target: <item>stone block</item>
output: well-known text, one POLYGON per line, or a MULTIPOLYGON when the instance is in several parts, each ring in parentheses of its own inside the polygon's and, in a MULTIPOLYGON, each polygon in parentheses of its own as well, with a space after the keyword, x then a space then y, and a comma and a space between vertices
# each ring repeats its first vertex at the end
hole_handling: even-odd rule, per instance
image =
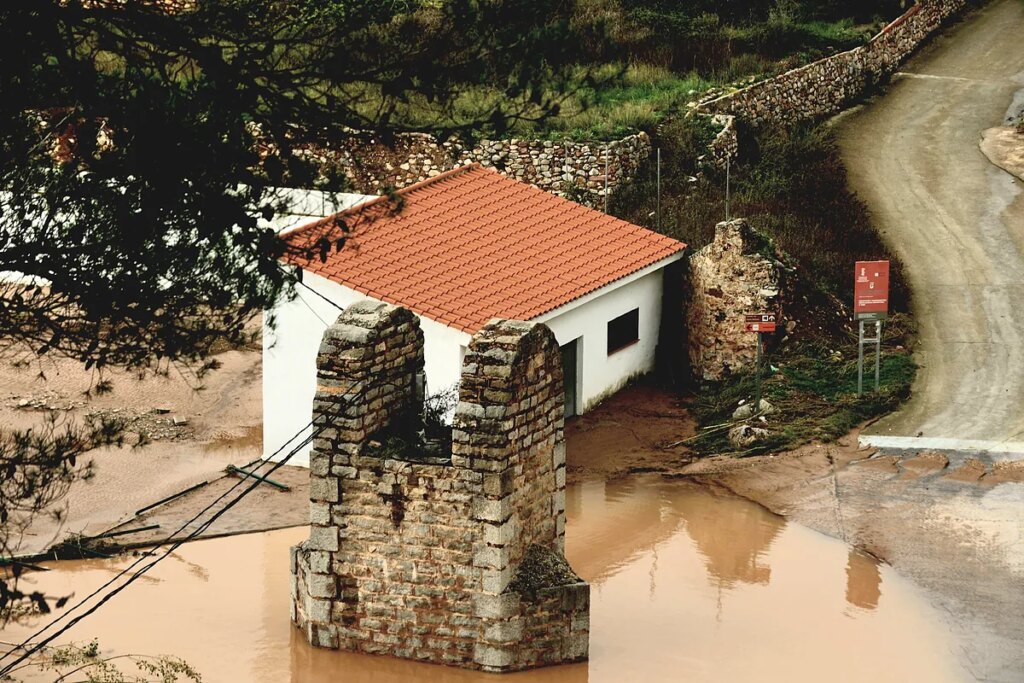
POLYGON ((486 619, 508 619, 518 614, 520 606, 520 600, 517 594, 477 594, 473 599, 474 609, 476 616, 486 619))
POLYGON ((310 500, 313 502, 331 502, 335 503, 339 501, 340 495, 339 483, 337 479, 330 477, 325 477, 311 476, 310 483, 310 500))
POLYGON ((492 547, 488 546, 480 549, 473 555, 473 566, 485 569, 495 569, 499 570, 504 569, 509 566, 511 553, 507 548, 492 547))
POLYGON ((505 470, 495 473, 483 473, 483 492, 488 496, 495 498, 499 498, 510 495, 513 491, 514 477, 514 473, 510 470, 505 470))
POLYGON ((339 550, 339 538, 337 528, 332 526, 312 526, 310 529, 310 537, 306 544, 308 549, 315 550, 319 550, 335 552, 339 550))
POLYGON ((337 597, 337 578, 332 574, 322 574, 310 572, 306 578, 309 595, 315 598, 326 598, 333 599, 337 597))
POLYGON ((482 572, 482 587, 484 591, 491 593, 499 593, 504 592, 514 577, 514 571, 512 567, 507 567, 503 569, 484 569, 482 572))
POLYGON ((310 524, 324 526, 331 524, 331 504, 322 502, 310 502, 310 524))
POLYGON ((584 634, 578 633, 572 633, 566 639, 566 658, 572 661, 586 659, 589 654, 589 633, 584 634))
POLYGON ((484 541, 490 545, 497 546, 504 546, 510 544, 517 537, 518 525, 511 519, 502 524, 486 524, 484 527, 484 541))
POLYGON ((475 496, 473 502, 473 513, 474 519, 489 522, 503 523, 508 520, 512 513, 512 507, 511 496, 506 496, 499 499, 494 499, 483 496, 475 496))
POLYGON ((500 621, 491 623, 484 629, 484 638, 489 641, 493 641, 499 643, 514 643, 520 641, 523 637, 523 620, 518 618, 507 621, 500 621))
POLYGON ((310 598, 305 601, 306 611, 306 616, 310 623, 321 624, 326 624, 330 622, 331 614, 331 601, 328 599, 316 599, 310 598))
POLYGON ((560 441, 555 444, 552 459, 552 468, 557 469, 565 466, 565 441, 560 441))
POLYGON ((481 666, 493 670, 498 670, 507 668, 512 665, 514 658, 513 648, 494 646, 481 643, 477 643, 474 647, 473 656, 473 661, 481 666))

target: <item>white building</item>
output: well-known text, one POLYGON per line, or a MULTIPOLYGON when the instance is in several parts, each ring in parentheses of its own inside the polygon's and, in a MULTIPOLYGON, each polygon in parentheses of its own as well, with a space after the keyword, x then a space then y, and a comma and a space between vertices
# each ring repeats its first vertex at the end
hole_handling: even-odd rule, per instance
MULTIPOLYGON (((585 207, 473 164, 455 169, 399 191, 396 198, 379 197, 320 220, 284 231, 292 253, 286 259, 305 271, 296 299, 280 303, 273 313, 275 327, 264 326, 264 448, 268 456, 309 423, 315 386, 315 358, 324 329, 353 301, 369 298, 405 306, 418 314, 424 334, 427 394, 455 387, 461 373, 461 363, 472 334, 493 318, 541 321, 552 330, 563 350, 567 416, 584 412, 632 379, 653 369, 660 331, 664 267, 681 259, 685 244, 585 207)), ((308 448, 291 459, 294 464, 308 464, 308 448)))

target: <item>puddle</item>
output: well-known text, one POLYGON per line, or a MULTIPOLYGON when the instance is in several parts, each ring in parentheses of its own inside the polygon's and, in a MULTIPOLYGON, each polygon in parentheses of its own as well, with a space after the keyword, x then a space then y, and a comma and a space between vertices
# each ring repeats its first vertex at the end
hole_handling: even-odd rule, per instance
POLYGON ((238 435, 219 436, 200 446, 204 452, 219 452, 232 451, 243 452, 258 457, 262 453, 263 439, 263 425, 255 425, 242 428, 242 433, 238 435))
MULTIPOLYGON (((567 489, 567 554, 575 569, 592 584, 591 662, 504 676, 485 675, 437 666, 311 648, 288 622, 288 547, 308 535, 302 528, 189 543, 66 635, 82 642, 97 636, 105 653, 169 653, 182 657, 201 672, 205 681, 307 682, 490 681, 573 683, 638 680, 737 681, 950 681, 966 679, 952 655, 953 642, 937 613, 893 570, 835 540, 786 521, 747 501, 690 484, 646 476, 610 483, 588 483, 567 489)), ((48 595, 85 594, 129 562, 123 559, 59 563, 54 571, 30 577, 48 595)), ((8 626, 0 636, 6 642, 25 636, 39 622, 8 626)))

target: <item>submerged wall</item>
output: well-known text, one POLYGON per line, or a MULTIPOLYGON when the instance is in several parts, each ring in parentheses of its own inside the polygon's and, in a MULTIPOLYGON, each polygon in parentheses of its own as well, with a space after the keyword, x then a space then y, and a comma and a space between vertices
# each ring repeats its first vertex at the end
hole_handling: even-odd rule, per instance
POLYGON ((465 358, 450 455, 396 450, 388 432, 420 407, 416 375, 423 369, 422 335, 417 318, 407 309, 364 300, 349 307, 325 333, 318 357, 318 383, 314 409, 315 442, 311 460, 311 526, 309 539, 292 550, 292 618, 314 645, 501 672, 587 659, 589 636, 589 587, 572 572, 563 556, 565 525, 565 460, 562 376, 559 350, 551 331, 539 324, 495 320, 473 336, 465 358))

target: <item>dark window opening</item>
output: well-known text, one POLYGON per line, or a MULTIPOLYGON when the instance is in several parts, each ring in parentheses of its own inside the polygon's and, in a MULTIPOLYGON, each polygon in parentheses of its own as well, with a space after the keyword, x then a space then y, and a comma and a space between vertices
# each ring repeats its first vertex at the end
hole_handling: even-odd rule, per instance
POLYGON ((611 354, 638 341, 639 317, 639 309, 634 309, 608 322, 607 333, 607 354, 611 354))

